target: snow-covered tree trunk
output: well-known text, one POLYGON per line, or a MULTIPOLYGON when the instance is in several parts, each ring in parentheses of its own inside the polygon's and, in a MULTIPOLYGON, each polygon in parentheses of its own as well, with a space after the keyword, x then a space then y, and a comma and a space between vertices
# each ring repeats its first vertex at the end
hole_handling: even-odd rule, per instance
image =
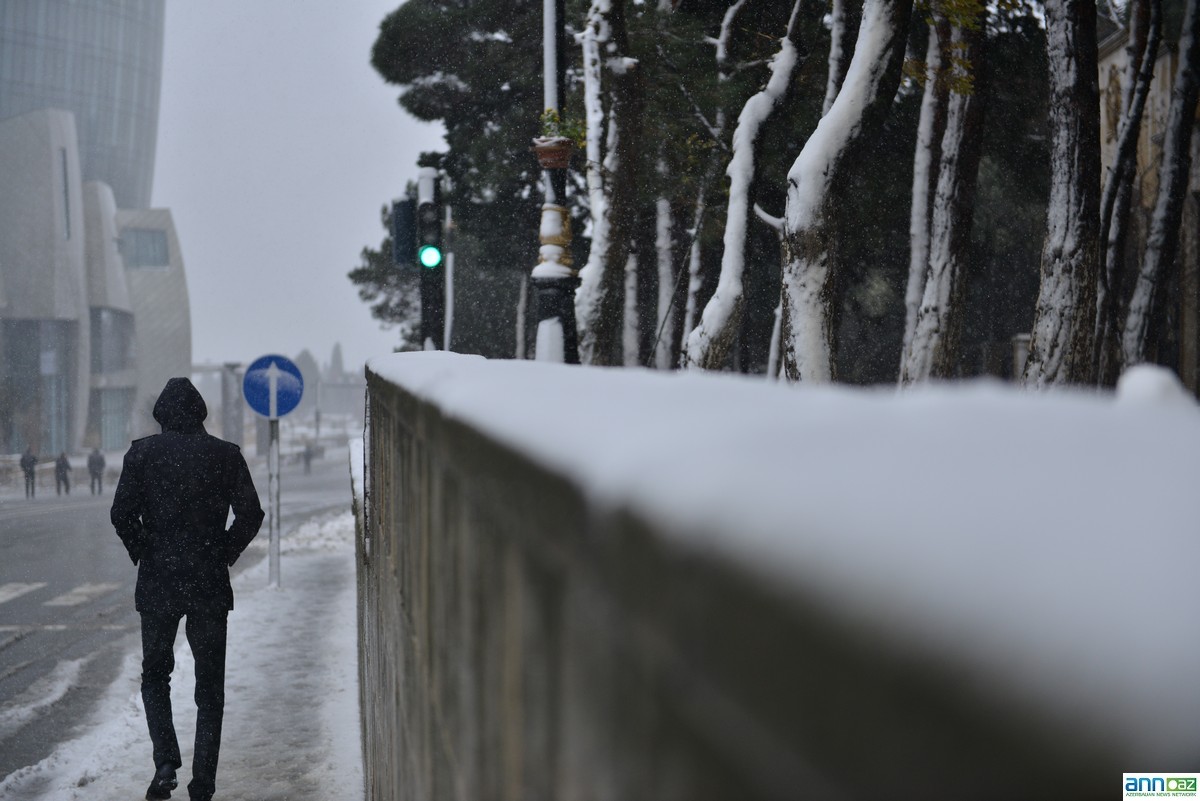
MULTIPOLYGON (((675 338, 674 323, 676 318, 672 312, 675 285, 674 264, 673 214, 670 202, 666 197, 658 197, 656 201, 656 212, 655 245, 658 283, 656 323, 656 336, 654 348, 654 364, 657 369, 664 370, 672 368, 672 343, 675 338)), ((659 172, 665 172, 665 165, 660 161, 659 172)))
POLYGON ((522 360, 526 358, 526 311, 529 293, 528 276, 522 274, 516 311, 515 348, 515 359, 522 360))
POLYGON ((1051 176, 1047 228, 1041 259, 1041 279, 1024 376, 1025 384, 1036 387, 1067 383, 1090 383, 1092 379, 1099 224, 1099 108, 1095 0, 1045 0, 1045 12, 1050 91, 1049 97, 1051 176))
POLYGON ((629 250, 624 271, 624 305, 622 321, 622 338, 623 364, 627 367, 639 367, 638 271, 639 265, 637 253, 629 250))
POLYGON ((937 174, 937 185, 931 216, 928 262, 921 301, 911 342, 904 354, 901 375, 901 384, 954 375, 958 363, 960 334, 964 315, 963 290, 965 264, 968 258, 981 147, 983 109, 981 95, 967 70, 973 70, 976 78, 983 64, 983 54, 985 5, 979 3, 977 17, 952 26, 949 51, 957 54, 957 62, 952 72, 957 86, 950 94, 937 174))
POLYGON ((768 381, 774 381, 778 379, 780 374, 781 360, 780 356, 782 324, 782 301, 776 305, 773 315, 773 323, 771 337, 769 345, 767 370, 766 377, 768 381))
POLYGON ((1137 0, 1130 8, 1129 36, 1127 48, 1128 59, 1122 85, 1121 121, 1118 129, 1116 150, 1101 200, 1100 263, 1098 272, 1096 334, 1096 361, 1097 381, 1104 386, 1114 386, 1120 371, 1120 352, 1118 322, 1123 294, 1121 285, 1126 238, 1136 165, 1136 148, 1147 98, 1156 63, 1162 27, 1162 0, 1137 0))
MULTIPOLYGON (((782 298, 775 308, 773 315, 773 323, 768 353, 768 361, 766 375, 767 381, 774 381, 779 378, 782 361, 781 356, 782 298)), ((757 204, 755 210, 760 219, 774 230, 779 238, 780 250, 783 250, 784 223, 782 218, 776 218, 765 213, 757 204)))
POLYGON ((699 326, 689 334, 685 360, 686 366, 707 369, 721 369, 741 321, 744 299, 743 279, 746 245, 752 212, 751 190, 756 177, 755 152, 763 126, 772 114, 785 100, 792 84, 792 78, 802 58, 797 38, 799 11, 804 0, 795 0, 786 33, 770 66, 770 76, 765 87, 745 103, 733 135, 732 156, 725 174, 730 178, 729 200, 721 269, 716 290, 706 306, 699 326))
POLYGON ((857 36, 861 22, 862 10, 862 0, 832 0, 829 14, 831 38, 826 89, 822 111, 823 116, 829 111, 844 81, 853 50, 853 44, 857 36))
MULTIPOLYGON (((688 282, 686 290, 686 299, 681 330, 685 333, 693 329, 698 310, 698 298, 702 283, 702 257, 700 239, 701 230, 707 210, 706 187, 701 185, 693 212, 692 227, 689 232, 691 239, 688 254, 688 282)), ((681 363, 684 357, 686 341, 681 346, 681 363)))
POLYGON ((592 231, 588 261, 579 273, 580 283, 576 291, 576 312, 581 363, 591 363, 595 337, 590 328, 596 324, 602 296, 611 286, 611 277, 606 281, 603 258, 608 247, 610 224, 604 174, 602 138, 605 130, 605 114, 602 97, 603 50, 611 38, 610 13, 612 0, 595 0, 589 9, 584 29, 579 36, 583 60, 583 90, 586 128, 585 171, 592 231))
MULTIPOLYGON (((707 202, 708 191, 719 170, 719 156, 717 147, 712 149, 701 181, 692 215, 691 242, 689 249, 689 278, 686 290, 686 301, 680 334, 683 339, 680 344, 680 365, 686 366, 687 337, 694 328, 699 310, 699 293, 703 287, 701 238, 702 228, 708 211, 707 202)), ((715 58, 718 86, 729 80, 728 54, 730 40, 736 18, 748 0, 737 0, 726 9, 716 40, 712 40, 715 47, 715 58)), ((714 123, 710 131, 715 142, 720 142, 726 128, 727 118, 724 106, 719 104, 714 115, 714 123)))
POLYGON ((943 62, 947 60, 945 51, 950 38, 950 25, 944 17, 936 16, 929 25, 925 79, 917 132, 910 218, 910 264, 905 296, 906 316, 901 352, 902 358, 900 373, 903 374, 903 361, 911 345, 923 294, 929 256, 932 206, 936 191, 941 142, 945 129, 948 83, 942 76, 943 62))
POLYGON ((833 260, 836 191, 846 184, 853 155, 877 133, 889 109, 899 83, 913 0, 866 0, 855 50, 841 91, 789 170, 782 277, 782 345, 785 377, 790 381, 828 381, 834 379, 832 314, 834 301, 833 260))
POLYGON ((1187 0, 1179 45, 1179 57, 1165 131, 1158 193, 1150 225, 1143 262, 1131 299, 1122 340, 1123 359, 1127 367, 1147 360, 1147 344, 1158 285, 1163 272, 1174 263, 1179 250, 1179 230, 1191 166, 1191 141, 1200 87, 1200 14, 1197 10, 1198 0, 1187 0))
POLYGON ((635 207, 638 134, 640 118, 641 84, 637 61, 629 57, 623 0, 593 0, 582 37, 584 52, 585 99, 588 130, 588 183, 594 233, 587 263, 580 273, 581 284, 575 296, 581 361, 586 364, 621 365, 624 269, 630 251, 635 207), (604 127, 608 128, 603 159, 599 159, 598 146, 594 147, 592 136, 604 127), (607 116, 599 99, 605 93, 609 99, 607 116), (608 91, 601 92, 601 76, 607 77, 608 91))

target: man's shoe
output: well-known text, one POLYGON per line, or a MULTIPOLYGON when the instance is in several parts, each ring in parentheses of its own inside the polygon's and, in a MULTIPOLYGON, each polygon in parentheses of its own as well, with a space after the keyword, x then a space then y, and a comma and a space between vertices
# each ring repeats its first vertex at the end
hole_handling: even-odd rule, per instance
POLYGON ((160 801, 171 798, 171 791, 177 787, 176 771, 174 767, 168 764, 159 768, 148 788, 145 797, 149 801, 160 801))

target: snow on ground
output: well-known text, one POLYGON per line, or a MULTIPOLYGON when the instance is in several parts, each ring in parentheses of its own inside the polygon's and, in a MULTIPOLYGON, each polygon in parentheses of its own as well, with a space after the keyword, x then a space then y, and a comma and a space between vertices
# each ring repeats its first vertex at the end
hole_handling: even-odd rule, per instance
MULTIPOLYGON (((282 537, 281 588, 267 587, 267 559, 234 578, 235 608, 229 618, 225 717, 216 798, 222 801, 322 801, 363 798, 357 675, 356 613, 352 515, 347 511, 308 521, 282 537)), ((42 762, 13 773, 0 784, 0 798, 10 801, 74 801, 142 798, 154 770, 139 691, 140 649, 135 635, 122 670, 92 718, 76 738, 64 743, 42 762)), ((171 696, 184 764, 175 797, 187 798, 195 720, 194 665, 181 625, 177 646, 171 696)))
POLYGON ((1089 391, 1033 392, 989 381, 923 386, 906 391, 779 384, 733 375, 571 367, 530 362, 499 362, 441 353, 393 355, 372 360, 369 369, 575 482, 599 512, 628 507, 684 549, 711 554, 787 596, 820 606, 871 641, 955 667, 972 680, 1031 705, 1065 731, 1094 733, 1143 765, 1200 754, 1195 712, 1200 706, 1200 640, 1195 635, 1200 594, 1193 567, 1200 562, 1200 408, 1155 367, 1133 370, 1118 394, 1089 391))
POLYGON ((66 694, 78 681, 83 668, 90 659, 84 658, 74 660, 60 661, 52 672, 32 683, 29 687, 6 704, 6 708, 0 711, 0 740, 10 736, 34 717, 38 711, 53 705, 63 698, 66 694))

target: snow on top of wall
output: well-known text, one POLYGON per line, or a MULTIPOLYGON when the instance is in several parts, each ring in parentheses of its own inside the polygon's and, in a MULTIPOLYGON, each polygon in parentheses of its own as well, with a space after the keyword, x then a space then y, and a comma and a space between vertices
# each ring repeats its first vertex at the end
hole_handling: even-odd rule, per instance
POLYGON ((1194 410, 1197 402, 1187 391, 1173 372, 1161 366, 1149 364, 1139 364, 1127 369, 1119 379, 1116 391, 1116 401, 1122 405, 1177 406, 1194 410))
MULTIPOLYGON (((1200 562, 1200 406, 1139 391, 1140 403, 1095 392, 1030 392, 988 381, 892 390, 776 384, 727 374, 672 373, 499 361, 443 353, 390 355, 370 362, 369 369, 548 467, 568 474, 602 508, 628 507, 683 546, 730 559, 783 594, 818 603, 871 636, 919 654, 936 653, 994 687, 1027 699, 1068 732, 1092 727, 1147 764, 1200 751, 1193 710, 1200 708, 1200 640, 1195 635, 1200 592, 1194 569, 1200 562)), ((1162 375, 1134 376, 1134 385, 1159 382, 1162 375)))
POLYGON ((349 443, 349 466, 351 481, 351 487, 352 497, 360 509, 364 501, 365 491, 364 450, 364 440, 360 437, 351 439, 349 443))

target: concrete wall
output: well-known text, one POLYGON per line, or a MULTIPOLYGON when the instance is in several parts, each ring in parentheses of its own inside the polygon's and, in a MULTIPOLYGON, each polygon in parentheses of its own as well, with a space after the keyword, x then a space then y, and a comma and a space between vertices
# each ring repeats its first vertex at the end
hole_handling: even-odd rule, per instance
POLYGON ((745 566, 688 548, 630 512, 595 506, 578 486, 368 370, 367 470, 359 540, 360 661, 367 796, 370 801, 512 801, 768 799, 1093 798, 1116 792, 1120 760, 1080 728, 1076 738, 973 682, 951 659, 944 661, 855 633, 853 626, 799 586, 782 593, 745 566))

